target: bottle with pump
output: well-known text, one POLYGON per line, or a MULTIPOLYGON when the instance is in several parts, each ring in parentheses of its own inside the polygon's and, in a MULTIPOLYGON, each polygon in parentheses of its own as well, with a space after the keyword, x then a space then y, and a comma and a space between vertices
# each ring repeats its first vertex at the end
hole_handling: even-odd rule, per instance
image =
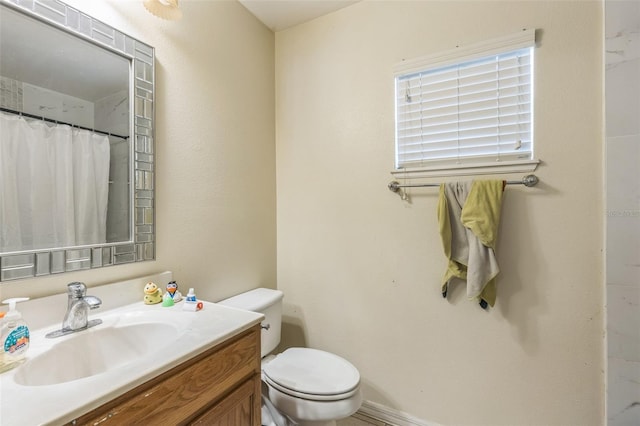
POLYGON ((30 337, 27 325, 23 319, 21 313, 16 310, 16 303, 28 300, 28 298, 13 298, 2 301, 5 304, 9 304, 9 310, 2 319, 0 338, 0 373, 14 367, 21 363, 24 359, 26 351, 28 350, 30 337))

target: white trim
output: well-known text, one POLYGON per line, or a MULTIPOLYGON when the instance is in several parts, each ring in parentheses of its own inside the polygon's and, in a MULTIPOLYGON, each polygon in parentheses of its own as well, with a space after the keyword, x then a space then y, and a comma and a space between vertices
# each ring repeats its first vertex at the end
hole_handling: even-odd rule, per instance
POLYGON ((433 422, 429 422, 422 420, 403 412, 385 406, 381 404, 370 401, 364 401, 358 412, 377 420, 397 426, 441 426, 440 424, 433 422))
POLYGON ((393 170, 391 173, 394 177, 412 179, 418 178, 439 177, 498 174, 507 173, 530 173, 536 170, 541 161, 537 159, 533 160, 509 161, 497 163, 469 164, 465 165, 445 165, 429 167, 393 170))
POLYGON ((505 49, 514 50, 522 48, 531 47, 535 45, 535 29, 524 29, 523 31, 513 34, 463 46, 414 59, 405 60, 394 67, 394 73, 395 77, 408 74, 420 72, 430 68, 440 67, 459 62, 464 57, 465 61, 497 53, 503 53, 505 49))

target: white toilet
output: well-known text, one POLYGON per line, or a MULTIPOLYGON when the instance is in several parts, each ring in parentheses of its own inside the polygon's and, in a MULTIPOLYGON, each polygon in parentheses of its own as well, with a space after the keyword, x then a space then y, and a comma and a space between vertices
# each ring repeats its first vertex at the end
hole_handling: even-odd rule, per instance
POLYGON ((278 290, 259 288, 224 300, 217 303, 228 306, 261 313, 265 315, 261 337, 262 375, 263 387, 263 425, 287 426, 291 425, 310 426, 326 426, 335 425, 335 420, 350 416, 360 408, 362 401, 359 372, 351 363, 333 353, 307 348, 290 348, 275 356, 270 354, 280 342, 281 334, 282 306, 283 293, 278 290))

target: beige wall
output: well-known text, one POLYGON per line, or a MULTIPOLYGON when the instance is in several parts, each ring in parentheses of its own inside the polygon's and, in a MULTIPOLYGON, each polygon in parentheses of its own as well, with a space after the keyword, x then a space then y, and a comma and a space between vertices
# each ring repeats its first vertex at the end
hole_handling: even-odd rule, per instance
POLYGON ((82 280, 89 286, 171 269, 181 288, 195 287, 197 296, 209 300, 216 300, 260 285, 272 287, 276 286, 274 102, 274 35, 236 1, 195 1, 181 2, 184 18, 177 22, 164 21, 147 13, 140 1, 104 1, 66 0, 72 5, 155 47, 156 51, 156 147, 157 173, 156 178, 157 261, 5 283, 0 286, 1 298, 23 295, 34 297, 64 292, 68 281, 82 280))
POLYGON ((22 295, 34 297, 61 292, 69 280, 82 280, 91 286, 171 268, 182 287, 194 286, 201 298, 215 300, 254 286, 276 286, 276 174, 277 178, 278 286, 286 292, 286 341, 334 351, 350 359, 361 370, 366 398, 427 420, 448 424, 600 424, 603 416, 602 113, 602 8, 599 2, 427 2, 365 1, 318 20, 276 34, 274 74, 274 35, 234 1, 181 1, 185 17, 181 22, 164 22, 146 13, 139 1, 92 2, 73 0, 69 3, 156 47, 157 60, 157 209, 158 249, 156 261, 1 284, 1 298, 22 295), (536 155, 544 161, 537 173, 543 182, 536 189, 507 188, 497 257, 502 268, 497 305, 489 313, 466 301, 461 288, 456 288, 447 303, 437 291, 444 264, 435 219, 436 190, 413 190, 411 205, 385 189, 393 162, 393 66, 399 61, 514 32, 524 27, 541 29, 540 46, 536 51, 536 155), (277 168, 273 134, 277 133, 277 168), (277 99, 274 118, 274 79, 277 99))
POLYGON ((602 3, 593 1, 431 2, 364 1, 327 16, 276 34, 276 98, 278 287, 285 292, 286 344, 303 344, 336 352, 352 361, 360 369, 366 399, 441 424, 506 425, 594 425, 603 423, 603 213, 602 3), (535 151, 543 162, 536 172, 542 182, 535 188, 507 187, 498 247, 500 272, 496 307, 487 313, 465 298, 462 287, 455 288, 447 302, 439 295, 439 283, 445 266, 436 223, 437 189, 412 189, 410 204, 386 189, 393 163, 393 66, 402 60, 451 49, 458 44, 471 43, 516 32, 523 28, 539 28, 535 67, 535 151))

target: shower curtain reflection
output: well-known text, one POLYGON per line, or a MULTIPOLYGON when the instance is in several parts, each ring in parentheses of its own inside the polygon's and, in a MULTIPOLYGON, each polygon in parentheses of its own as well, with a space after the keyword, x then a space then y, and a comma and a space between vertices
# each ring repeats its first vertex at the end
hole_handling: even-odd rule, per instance
POLYGON ((29 250, 105 243, 109 177, 109 164, 110 150, 108 137, 65 125, 49 125, 43 121, 26 119, 12 114, 0 113, 0 253, 29 250))

